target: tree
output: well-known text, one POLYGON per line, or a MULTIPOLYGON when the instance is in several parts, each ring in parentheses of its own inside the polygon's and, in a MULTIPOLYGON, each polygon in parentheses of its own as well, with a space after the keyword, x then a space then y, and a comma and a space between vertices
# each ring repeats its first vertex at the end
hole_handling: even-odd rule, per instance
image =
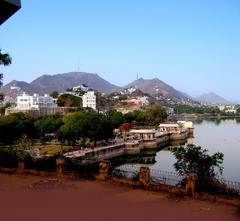
POLYGON ((55 114, 57 115, 51 115, 38 118, 35 122, 34 125, 38 133, 38 135, 41 139, 43 141, 47 140, 46 139, 46 134, 56 134, 59 129, 63 124, 63 118, 61 115, 55 114))
POLYGON ((87 137, 87 132, 89 128, 90 121, 89 120, 89 116, 86 112, 82 111, 78 111, 65 116, 63 119, 64 124, 62 125, 58 131, 57 136, 59 140, 63 143, 68 142, 68 144, 72 145, 76 145, 77 140, 78 141, 82 141, 83 146, 87 137))
POLYGON ((141 126, 146 125, 147 121, 146 123, 147 119, 147 113, 143 111, 137 110, 136 109, 133 113, 134 119, 136 123, 137 124, 141 126))
POLYGON ((96 147, 97 141, 106 141, 114 136, 112 123, 107 118, 105 115, 94 112, 91 112, 79 111, 70 114, 64 117, 63 122, 64 120, 64 123, 59 130, 57 135, 59 140, 63 143, 67 142, 72 145, 76 145, 77 141, 82 143, 83 147, 88 139, 94 143, 94 147, 95 145, 96 147))
POLYGON ((54 91, 49 95, 53 98, 58 98, 59 94, 59 92, 58 91, 54 91))
POLYGON ((111 109, 107 111, 106 114, 107 117, 111 122, 114 128, 118 128, 124 121, 124 115, 120 112, 119 112, 115 109, 111 109))
POLYGON ((1 53, 1 48, 0 50, 0 65, 2 65, 6 66, 11 64, 12 60, 12 59, 8 53, 1 53))
POLYGON ((177 170, 180 175, 185 175, 189 173, 195 173, 200 177, 210 177, 208 178, 216 177, 219 173, 221 176, 223 169, 224 168, 220 165, 223 163, 224 154, 219 152, 216 153, 211 156, 208 154, 208 150, 201 148, 203 147, 192 145, 187 145, 185 148, 183 147, 178 148, 174 153, 175 158, 176 157, 177 161, 174 165, 175 169, 177 170))
MULTIPOLYGON (((5 66, 10 65, 12 60, 9 54, 5 53, 1 53, 1 48, 0 50, 0 65, 4 65, 5 66)), ((2 85, 3 74, 1 73, 0 73, 0 88, 2 85)), ((3 95, 1 93, 0 95, 0 101, 4 100, 3 99, 3 95)))
POLYGON ((119 128, 120 131, 123 132, 130 131, 128 130, 132 129, 132 124, 125 122, 127 123, 123 123, 119 128))
POLYGON ((128 123, 133 123, 133 122, 135 119, 134 114, 131 112, 127 112, 129 113, 124 114, 124 121, 128 123))
POLYGON ((159 105, 152 105, 146 112, 147 116, 147 120, 148 124, 151 124, 156 125, 160 123, 167 118, 167 113, 165 109, 159 105))
POLYGON ((87 133, 88 138, 94 143, 94 148, 96 145, 98 140, 99 141, 108 141, 109 139, 114 137, 113 129, 113 125, 111 121, 107 119, 107 117, 102 114, 91 114, 90 117, 90 124, 87 133))
POLYGON ((32 119, 31 119, 24 114, 22 113, 15 113, 2 118, 1 116, 0 121, 0 143, 9 144, 14 144, 19 139, 23 136, 25 135, 31 138, 34 136, 34 130, 33 123, 32 119))
POLYGON ((180 175, 185 176, 191 173, 193 173, 197 174, 198 179, 197 180, 197 190, 202 190, 209 189, 211 185, 210 186, 210 181, 215 181, 217 180, 217 176, 222 174, 223 169, 222 165, 224 156, 224 154, 219 152, 216 153, 211 156, 208 154, 208 150, 201 148, 203 147, 192 145, 188 145, 184 148, 183 146, 179 148, 173 153, 177 161, 174 165, 174 166, 176 170, 180 175))
POLYGON ((63 94, 59 96, 57 102, 58 106, 74 107, 78 107, 82 106, 82 99, 80 97, 69 94, 63 94))
POLYGON ((236 105, 236 112, 239 116, 240 112, 240 105, 236 105))

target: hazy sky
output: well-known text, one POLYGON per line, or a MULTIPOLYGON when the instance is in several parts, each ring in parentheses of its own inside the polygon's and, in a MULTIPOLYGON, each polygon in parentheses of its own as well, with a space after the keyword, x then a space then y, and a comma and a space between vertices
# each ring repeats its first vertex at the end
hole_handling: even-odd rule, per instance
POLYGON ((240 0, 107 0, 69 0, 65 1, 53 0, 22 0, 22 9, 0 27, 0 47, 5 52, 9 52, 13 59, 13 64, 8 68, 0 66, 0 72, 5 73, 4 84, 14 79, 30 82, 37 77, 43 74, 55 74, 78 70, 97 74, 114 84, 122 86, 136 79, 137 75, 144 78, 158 78, 180 90, 194 96, 206 92, 213 91, 230 100, 240 101, 240 5, 240 0))

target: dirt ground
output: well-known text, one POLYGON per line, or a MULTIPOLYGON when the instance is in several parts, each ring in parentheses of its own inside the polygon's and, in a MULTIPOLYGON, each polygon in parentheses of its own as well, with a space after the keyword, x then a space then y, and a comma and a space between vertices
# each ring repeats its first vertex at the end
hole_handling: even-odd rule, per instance
POLYGON ((82 180, 72 181, 74 180, 59 180, 52 178, 47 178, 22 175, 14 175, 0 174, 0 221, 7 221, 69 221, 73 220, 80 221, 100 220, 111 221, 125 220, 138 221, 166 220, 167 221, 177 220, 192 221, 240 221, 240 208, 218 203, 196 200, 184 197, 177 197, 173 195, 165 193, 156 193, 103 182, 82 180))

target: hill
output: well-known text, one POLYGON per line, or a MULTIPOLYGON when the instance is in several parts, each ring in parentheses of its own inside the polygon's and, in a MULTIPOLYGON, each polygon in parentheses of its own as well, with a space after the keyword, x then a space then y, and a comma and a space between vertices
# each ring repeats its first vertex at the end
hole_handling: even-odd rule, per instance
POLYGON ((14 80, 0 88, 0 92, 4 94, 6 98, 7 97, 14 100, 16 96, 25 92, 31 95, 37 93, 41 95, 45 94, 49 94, 54 91, 63 92, 67 89, 83 84, 88 85, 88 87, 104 93, 111 93, 109 92, 120 90, 121 88, 108 82, 96 74, 81 72, 70 72, 68 73, 52 75, 43 75, 30 83, 22 81, 18 81, 14 80))
MULTIPOLYGON (((108 94, 114 91, 121 91, 123 88, 112 84, 102 78, 97 74, 82 72, 70 72, 68 73, 59 74, 53 75, 43 75, 30 83, 28 83, 21 81, 13 81, 6 85, 1 88, 0 92, 4 93, 6 98, 8 98, 7 101, 12 101, 16 100, 16 96, 21 94, 25 92, 29 94, 37 93, 41 95, 45 94, 49 94, 54 91, 63 92, 69 89, 79 85, 85 84, 90 88, 98 91, 104 93, 108 94)), ((140 89, 136 91, 141 91, 145 94, 149 94, 160 102, 164 105, 171 105, 184 103, 185 104, 190 104, 194 102, 189 96, 175 89, 157 78, 151 79, 145 79, 141 78, 125 86, 124 88, 132 88, 140 89)))
POLYGON ((50 93, 54 91, 62 92, 69 88, 71 88, 75 86, 83 84, 88 85, 89 88, 95 89, 99 91, 104 93, 108 93, 119 89, 121 88, 117 86, 110 83, 102 78, 97 74, 81 72, 71 72, 67 73, 54 75, 44 75, 38 78, 32 82, 30 84, 35 87, 40 89, 41 93, 50 93))
POLYGON ((205 93, 202 95, 197 97, 196 99, 200 102, 204 104, 231 104, 231 102, 220 96, 214 93, 215 92, 211 92, 209 93, 205 93))
POLYGON ((137 80, 136 80, 129 84, 125 86, 126 88, 133 87, 140 89, 140 90, 153 96, 165 96, 179 98, 179 99, 184 98, 188 98, 187 96, 182 93, 183 92, 178 91, 169 85, 162 81, 157 78, 151 79, 145 79, 141 78, 137 80))

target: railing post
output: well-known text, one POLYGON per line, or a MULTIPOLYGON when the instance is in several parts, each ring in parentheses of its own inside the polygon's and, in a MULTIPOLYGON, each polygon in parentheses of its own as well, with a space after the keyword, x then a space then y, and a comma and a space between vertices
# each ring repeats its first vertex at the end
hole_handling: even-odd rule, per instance
POLYGON ((144 186, 148 186, 150 183, 150 169, 147 167, 140 167, 139 182, 144 186))
POLYGON ((186 192, 187 194, 191 194, 193 198, 195 195, 195 189, 197 177, 197 174, 193 173, 191 173, 187 175, 186 178, 187 181, 186 186, 186 192))
POLYGON ((108 161, 103 161, 99 163, 99 173, 96 178, 99 180, 106 180, 108 178, 110 169, 110 162, 108 161))
POLYGON ((56 159, 56 174, 58 177, 62 177, 63 175, 65 162, 64 158, 60 157, 56 159))
POLYGON ((18 173, 19 173, 23 174, 25 169, 25 164, 24 157, 19 157, 18 160, 18 173))

